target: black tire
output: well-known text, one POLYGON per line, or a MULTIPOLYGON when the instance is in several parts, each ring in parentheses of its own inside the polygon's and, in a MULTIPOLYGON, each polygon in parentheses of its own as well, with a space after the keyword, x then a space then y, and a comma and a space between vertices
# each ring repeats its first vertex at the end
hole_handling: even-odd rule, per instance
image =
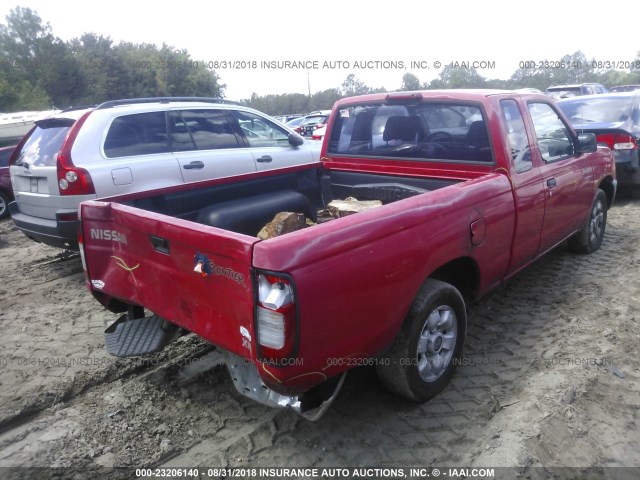
POLYGON ((435 396, 447 386, 453 374, 456 362, 461 358, 466 330, 466 312, 464 300, 458 290, 449 284, 438 280, 428 279, 422 286, 412 305, 403 325, 387 355, 381 359, 376 368, 380 380, 387 389, 410 400, 422 403, 435 396), (438 328, 428 330, 430 319, 438 328))
POLYGON ((608 203, 605 193, 600 189, 598 189, 587 220, 582 229, 569 239, 569 247, 573 252, 588 254, 592 253, 599 249, 602 243, 606 227, 608 203))
POLYGON ((3 219, 8 217, 9 215, 9 211, 8 207, 9 199, 7 195, 4 192, 0 191, 0 219, 3 219))

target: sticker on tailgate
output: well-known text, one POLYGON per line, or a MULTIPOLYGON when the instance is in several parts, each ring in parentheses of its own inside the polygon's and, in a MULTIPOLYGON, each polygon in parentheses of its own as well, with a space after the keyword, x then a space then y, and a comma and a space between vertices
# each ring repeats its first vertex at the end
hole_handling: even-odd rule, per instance
POLYGON ((244 287, 245 287, 245 276, 241 273, 237 272, 230 268, 217 265, 207 257, 209 256, 196 252, 194 256, 194 272, 199 273, 202 277, 206 277, 210 275, 222 276, 235 282, 244 287))

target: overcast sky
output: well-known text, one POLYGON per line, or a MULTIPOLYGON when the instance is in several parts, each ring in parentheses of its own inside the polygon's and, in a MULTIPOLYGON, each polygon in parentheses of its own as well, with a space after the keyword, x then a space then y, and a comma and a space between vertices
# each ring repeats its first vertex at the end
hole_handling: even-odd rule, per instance
POLYGON ((113 0, 97 2, 70 0, 2 0, 0 15, 3 24, 9 11, 17 6, 30 7, 50 24, 55 35, 66 40, 91 32, 111 37, 116 42, 167 44, 179 49, 187 49, 193 58, 213 65, 218 62, 217 72, 226 86, 225 97, 237 100, 256 94, 306 93, 338 87, 351 72, 370 87, 400 88, 403 74, 411 72, 424 82, 437 77, 443 66, 451 62, 484 62, 492 68, 478 70, 485 78, 508 78, 525 61, 559 60, 562 56, 580 50, 590 59, 614 62, 633 61, 640 47, 632 12, 637 11, 637 2, 619 1, 611 13, 601 4, 544 0, 508 3, 494 0, 443 2, 397 1, 378 3, 352 0, 260 1, 256 0, 167 2, 142 0, 113 0), (278 63, 286 60, 304 62, 304 68, 285 67, 278 63), (272 62, 274 69, 264 68, 263 62, 272 62))

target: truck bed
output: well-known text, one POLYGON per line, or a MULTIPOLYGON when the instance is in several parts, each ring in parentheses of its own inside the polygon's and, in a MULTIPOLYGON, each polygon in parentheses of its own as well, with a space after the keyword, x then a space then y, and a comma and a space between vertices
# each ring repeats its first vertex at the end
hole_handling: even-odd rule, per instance
POLYGON ((211 186, 154 195, 122 202, 122 204, 157 213, 254 237, 264 225, 271 220, 276 213, 283 211, 296 211, 315 221, 318 210, 325 208, 331 200, 352 197, 362 200, 381 200, 383 205, 455 184, 458 180, 363 173, 312 168, 282 174, 250 179, 229 184, 216 184, 211 186))

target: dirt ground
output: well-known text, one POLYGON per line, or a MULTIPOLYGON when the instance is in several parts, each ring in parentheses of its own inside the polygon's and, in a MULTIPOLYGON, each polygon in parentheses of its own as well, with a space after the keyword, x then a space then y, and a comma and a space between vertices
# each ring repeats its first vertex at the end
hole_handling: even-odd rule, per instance
MULTIPOLYGON (((264 407, 237 394, 215 348, 193 336, 184 337, 161 353, 145 359, 116 359, 105 353, 102 332, 117 317, 104 309, 86 291, 80 258, 27 240, 10 221, 0 222, 0 472, 3 467, 64 467, 60 478, 94 478, 107 467, 284 467, 430 466, 478 467, 516 467, 530 479, 538 467, 640 467, 640 355, 640 202, 621 199, 611 211, 603 248, 591 256, 573 255, 561 246, 484 299, 471 306, 464 360, 446 391, 425 405, 410 404, 384 391, 370 367, 350 371, 340 396, 319 423, 309 423, 292 412, 264 407)), ((17 470, 17 477, 34 478, 27 470, 17 470)))

